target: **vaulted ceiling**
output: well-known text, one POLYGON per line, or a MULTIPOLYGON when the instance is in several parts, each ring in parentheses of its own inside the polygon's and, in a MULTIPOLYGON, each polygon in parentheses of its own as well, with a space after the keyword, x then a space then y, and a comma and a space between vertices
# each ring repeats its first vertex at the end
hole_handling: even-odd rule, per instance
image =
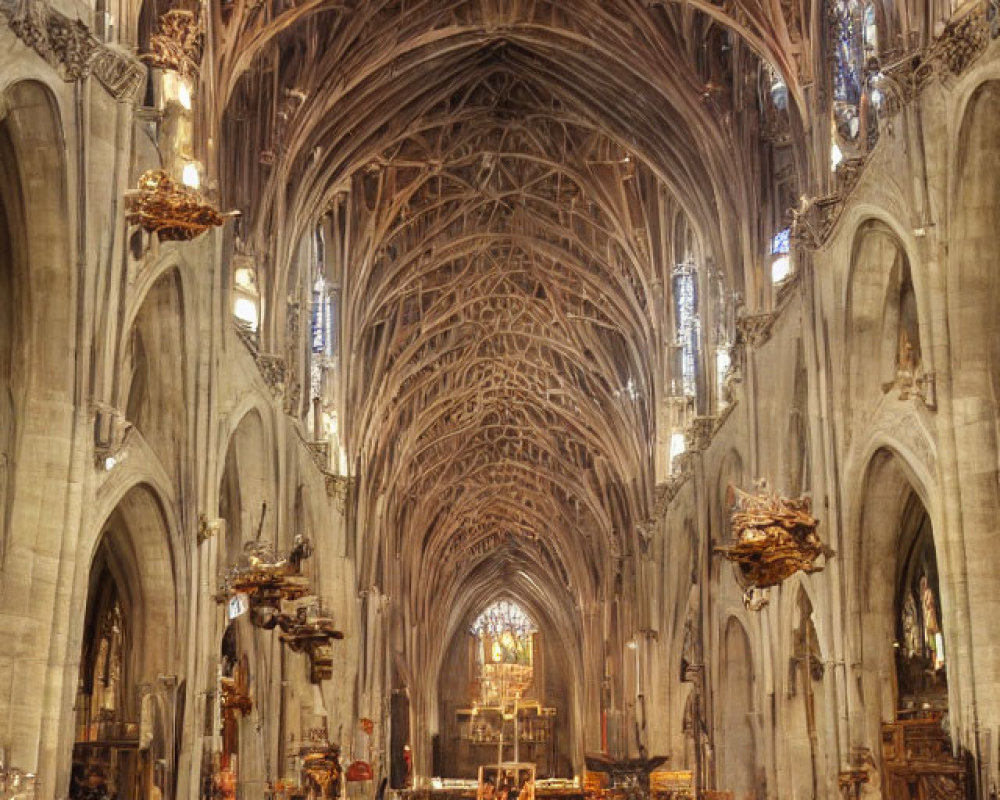
POLYGON ((760 233, 753 218, 760 205, 758 93, 761 55, 786 72, 792 100, 798 97, 803 25, 800 9, 733 4, 500 0, 259 3, 218 4, 209 89, 224 137, 215 167, 228 205, 244 210, 244 235, 272 256, 271 295, 281 299, 301 239, 323 214, 333 213, 341 234, 346 438, 359 482, 363 580, 394 583, 418 618, 468 613, 469 598, 520 582, 564 608, 602 596, 638 545, 637 528, 652 513, 658 416, 669 371, 665 352, 673 340, 669 293, 675 220, 681 214, 698 236, 700 257, 734 287, 743 287, 760 233))

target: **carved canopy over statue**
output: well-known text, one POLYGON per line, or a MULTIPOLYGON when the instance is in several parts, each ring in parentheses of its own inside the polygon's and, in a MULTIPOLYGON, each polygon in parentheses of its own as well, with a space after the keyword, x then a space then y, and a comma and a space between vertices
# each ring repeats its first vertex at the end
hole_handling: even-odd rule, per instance
POLYGON ((821 541, 816 532, 818 521, 810 514, 810 498, 787 499, 770 492, 762 482, 754 493, 748 493, 735 488, 736 500, 731 516, 731 526, 734 538, 734 544, 714 548, 721 554, 738 565, 741 578, 748 588, 762 589, 779 584, 797 572, 813 573, 822 569, 816 562, 820 556, 828 558, 835 553, 821 541))

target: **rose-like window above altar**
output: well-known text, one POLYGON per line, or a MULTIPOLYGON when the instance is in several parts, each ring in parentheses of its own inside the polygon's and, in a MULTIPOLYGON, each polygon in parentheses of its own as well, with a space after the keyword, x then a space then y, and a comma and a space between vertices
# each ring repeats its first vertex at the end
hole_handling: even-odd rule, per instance
POLYGON ((535 623, 517 603, 507 598, 491 603, 477 618, 470 631, 477 638, 476 657, 480 684, 479 703, 489 706, 503 706, 516 698, 524 698, 529 694, 533 680, 534 635, 538 631, 535 623))

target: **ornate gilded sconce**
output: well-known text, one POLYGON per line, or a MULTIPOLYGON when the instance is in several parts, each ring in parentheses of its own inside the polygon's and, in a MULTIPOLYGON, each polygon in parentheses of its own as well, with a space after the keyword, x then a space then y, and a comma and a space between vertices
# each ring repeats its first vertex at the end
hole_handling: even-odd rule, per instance
POLYGON ((736 502, 731 515, 731 527, 735 542, 729 545, 719 546, 714 549, 738 566, 738 577, 746 590, 744 601, 748 608, 758 609, 763 603, 753 603, 751 599, 758 591, 779 584, 799 571, 809 574, 824 569, 815 563, 822 555, 828 560, 835 552, 821 541, 816 532, 818 521, 811 515, 810 498, 788 499, 768 491, 764 482, 760 482, 753 494, 735 488, 736 502))
POLYGON ((224 585, 216 596, 218 602, 229 602, 241 607, 231 617, 249 609, 251 625, 268 630, 281 628, 280 640, 294 652, 307 654, 310 662, 310 677, 313 684, 331 678, 333 669, 332 640, 343 639, 344 634, 335 628, 332 618, 323 614, 315 597, 305 600, 311 591, 308 579, 301 574, 301 562, 313 552, 308 538, 298 536, 287 557, 278 557, 271 546, 254 542, 248 543, 244 557, 228 572, 224 585), (282 609, 283 602, 302 601, 292 614, 282 609))
POLYGON ((161 16, 159 23, 159 31, 150 37, 150 52, 140 57, 154 67, 175 71, 184 76, 197 74, 201 60, 203 33, 199 20, 193 12, 181 9, 172 9, 161 16))
POLYGON ((311 554, 312 550, 309 539, 297 535, 292 549, 286 557, 278 557, 270 545, 257 542, 246 543, 244 557, 227 574, 224 585, 216 596, 216 600, 221 603, 244 595, 251 613, 251 622, 257 627, 272 629, 280 623, 282 601, 296 600, 310 594, 309 580, 301 574, 301 562, 311 554))
POLYGON ((126 193, 127 220, 130 224, 139 225, 149 233, 156 233, 161 241, 185 241, 193 239, 210 228, 223 225, 225 217, 195 191, 177 183, 162 170, 149 170, 140 177, 137 189, 126 193))

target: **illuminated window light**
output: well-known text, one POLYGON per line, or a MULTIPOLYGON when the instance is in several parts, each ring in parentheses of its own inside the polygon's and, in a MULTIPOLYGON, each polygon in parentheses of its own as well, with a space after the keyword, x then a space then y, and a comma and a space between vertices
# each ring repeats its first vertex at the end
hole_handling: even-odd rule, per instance
POLYGON ((835 171, 837 167, 844 159, 843 153, 838 144, 834 143, 831 148, 831 168, 835 171))
POLYGON ((110 455, 104 458, 103 465, 105 471, 109 472, 126 460, 128 454, 126 450, 122 450, 113 455, 110 455))
POLYGON ((487 636, 496 637, 508 633, 518 637, 525 637, 537 631, 535 623, 523 608, 515 602, 507 599, 496 601, 484 610, 472 625, 471 632, 475 635, 482 637, 487 636))
POLYGON ((787 109, 788 101, 788 92, 786 83, 780 78, 775 78, 770 87, 770 93, 772 101, 776 109, 781 110, 787 109))
POLYGON ((186 78, 171 70, 167 70, 162 73, 161 86, 163 101, 168 104, 173 103, 179 104, 186 111, 192 111, 192 89, 186 78))
POLYGON ((184 109, 188 111, 192 110, 192 102, 191 91, 186 81, 182 79, 179 82, 177 90, 177 99, 179 103, 184 109))
POLYGON ((681 431, 676 431, 672 433, 670 441, 670 452, 669 454, 671 463, 679 456, 685 452, 686 448, 686 442, 684 433, 681 431))
POLYGON ((189 162, 183 167, 182 174, 182 183, 189 188, 196 190, 200 188, 200 176, 197 164, 193 162, 189 162))
POLYGON ((256 331, 259 323, 259 318, 257 304, 251 299, 244 297, 237 297, 234 302, 233 307, 233 313, 236 318, 249 326, 252 330, 256 331))
POLYGON ((731 365, 731 356, 728 347, 719 347, 716 352, 716 370, 718 393, 720 403, 724 402, 723 399, 723 390, 728 372, 731 365))
POLYGON ((790 276, 792 271, 791 266, 790 255, 782 255, 777 257, 772 261, 771 270, 771 275, 772 283, 777 284, 785 280, 790 276))
POLYGON ((234 271, 234 281, 237 287, 252 291, 256 291, 256 283, 254 270, 247 267, 240 267, 234 271))

